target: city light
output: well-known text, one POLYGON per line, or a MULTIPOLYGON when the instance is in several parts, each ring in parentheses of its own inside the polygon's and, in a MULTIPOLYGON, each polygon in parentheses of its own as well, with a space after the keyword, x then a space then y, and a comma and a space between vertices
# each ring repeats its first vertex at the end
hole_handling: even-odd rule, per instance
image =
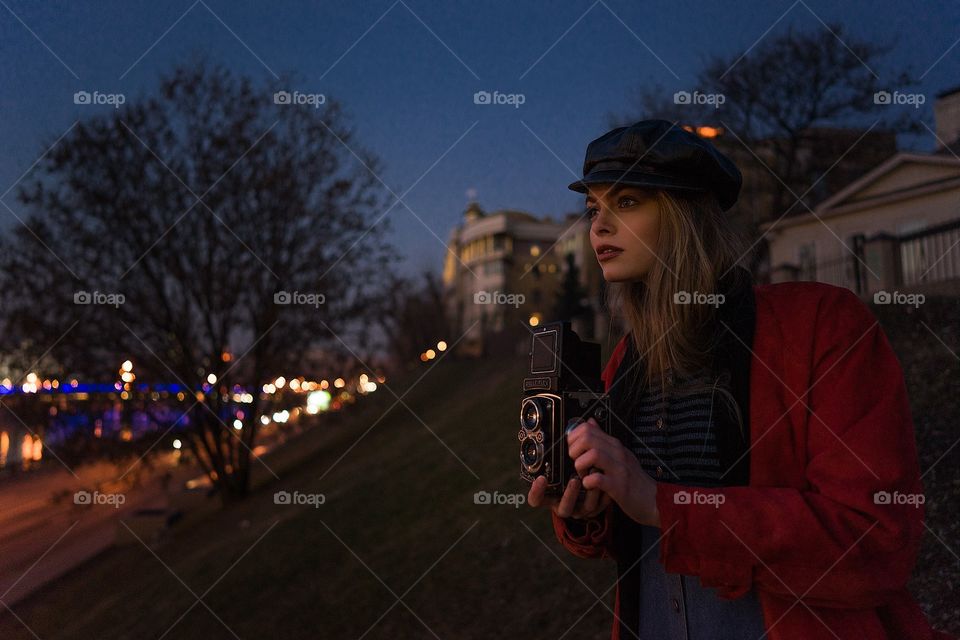
POLYGON ((306 407, 306 413, 313 415, 323 411, 327 411, 329 408, 331 397, 330 392, 319 390, 308 393, 306 407))

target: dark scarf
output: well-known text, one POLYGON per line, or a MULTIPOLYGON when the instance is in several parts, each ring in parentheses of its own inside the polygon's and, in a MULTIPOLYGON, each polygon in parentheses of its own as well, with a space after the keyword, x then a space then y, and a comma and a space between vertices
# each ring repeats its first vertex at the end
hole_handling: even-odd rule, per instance
MULTIPOLYGON (((729 377, 730 390, 738 405, 743 422, 742 434, 733 409, 727 402, 720 402, 716 422, 716 441, 721 468, 726 471, 723 480, 726 486, 741 486, 749 484, 750 400, 750 370, 756 318, 755 302, 750 272, 741 267, 736 267, 719 280, 718 292, 725 294, 724 304, 718 307, 712 326, 716 340, 712 356, 712 371, 715 376, 725 372, 729 377)), ((641 554, 639 524, 626 516, 615 503, 613 543, 618 559, 618 573, 621 592, 621 638, 636 637, 637 630, 633 628, 639 619, 638 600, 641 579, 638 560, 641 554)), ((645 388, 629 388, 625 375, 638 360, 639 355, 632 339, 628 337, 626 351, 609 390, 612 411, 630 425, 630 406, 635 399, 643 395, 645 388)), ((625 427, 614 417, 614 434, 625 427)), ((643 367, 643 362, 638 362, 636 368, 643 367)), ((626 444, 625 434, 619 438, 626 444)))

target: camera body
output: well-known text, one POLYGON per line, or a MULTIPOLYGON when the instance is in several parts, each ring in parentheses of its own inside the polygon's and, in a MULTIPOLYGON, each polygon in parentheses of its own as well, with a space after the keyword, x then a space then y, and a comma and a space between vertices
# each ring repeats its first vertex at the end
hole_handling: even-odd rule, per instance
POLYGON ((566 431, 592 416, 606 433, 610 433, 610 397, 604 392, 600 375, 600 344, 582 341, 573 330, 568 321, 543 324, 533 328, 531 340, 529 376, 524 378, 520 412, 520 428, 518 432, 521 478, 530 483, 543 474, 547 479, 546 496, 561 496, 567 483, 576 473, 573 461, 569 456, 566 438, 566 431))

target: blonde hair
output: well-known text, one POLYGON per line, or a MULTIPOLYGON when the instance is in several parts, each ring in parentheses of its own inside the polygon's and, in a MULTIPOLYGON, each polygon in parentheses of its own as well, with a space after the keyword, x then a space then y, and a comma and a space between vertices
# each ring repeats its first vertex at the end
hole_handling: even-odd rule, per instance
POLYGON ((630 377, 635 383, 628 386, 635 390, 637 383, 648 387, 658 382, 663 390, 668 386, 667 373, 686 378, 700 373, 711 366, 716 337, 713 321, 717 307, 709 304, 677 304, 675 294, 716 294, 720 279, 737 266, 746 252, 745 236, 720 207, 714 195, 708 193, 656 190, 655 196, 659 209, 659 234, 653 264, 642 280, 607 284, 607 303, 612 323, 619 321, 630 334, 644 365, 635 367, 630 377))

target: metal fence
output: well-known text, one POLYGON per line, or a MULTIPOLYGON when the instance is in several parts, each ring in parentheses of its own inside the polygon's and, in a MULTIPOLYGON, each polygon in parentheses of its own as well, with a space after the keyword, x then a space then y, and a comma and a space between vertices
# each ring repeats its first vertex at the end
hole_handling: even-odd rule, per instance
POLYGON ((859 294, 866 294, 873 290, 896 286, 915 286, 952 280, 960 280, 960 218, 948 222, 899 236, 879 233, 868 240, 861 235, 853 236, 840 257, 822 261, 798 270, 795 277, 801 280, 815 280, 848 288, 859 294))
POLYGON ((922 284, 960 278, 960 219, 901 236, 897 239, 899 246, 900 283, 906 285, 922 284))

